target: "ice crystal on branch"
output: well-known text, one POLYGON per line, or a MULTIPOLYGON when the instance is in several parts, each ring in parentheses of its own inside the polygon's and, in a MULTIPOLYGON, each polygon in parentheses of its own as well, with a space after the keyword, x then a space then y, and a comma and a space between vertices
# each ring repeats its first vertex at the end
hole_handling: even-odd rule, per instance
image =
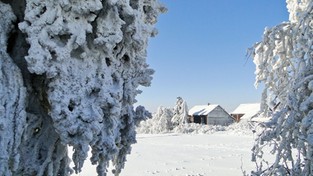
POLYGON ((266 128, 260 135, 257 140, 253 150, 253 159, 256 160, 257 167, 256 171, 252 172, 255 175, 313 175, 313 159, 312 161, 313 147, 312 139, 313 129, 312 123, 313 117, 313 91, 312 87, 313 79, 313 27, 312 22, 313 2, 305 0, 287 0, 287 6, 290 13, 289 21, 281 24, 270 29, 265 30, 263 41, 254 45, 254 61, 256 65, 256 72, 257 82, 262 82, 266 86, 263 95, 263 112, 272 114, 273 118, 270 122, 266 124, 266 128), (276 155, 275 161, 265 162, 262 161, 264 145, 272 147, 272 153, 276 155))
MULTIPOLYGON (((135 123, 149 115, 142 106, 134 111, 135 96, 139 93, 138 86, 149 86, 154 72, 146 63, 146 50, 149 37, 155 36, 157 32, 154 26, 160 13, 164 12, 165 8, 156 0, 97 0, 79 1, 57 0, 19 0, 0 2, 1 64, 11 64, 14 69, 5 70, 6 65, 0 68, 10 76, 0 80, 9 80, 1 82, 3 89, 1 96, 6 94, 6 89, 13 90, 11 101, 0 104, 1 112, 5 112, 1 120, 5 127, 19 129, 11 132, 19 138, 12 148, 13 153, 5 153, 5 161, 14 161, 14 166, 0 165, 0 175, 6 175, 22 173, 32 175, 70 175, 66 145, 73 146, 74 153, 72 159, 75 165, 74 169, 76 173, 80 172, 87 155, 89 149, 92 150, 91 162, 97 165, 98 175, 106 175, 109 161, 113 161, 116 176, 120 173, 124 165, 126 154, 130 153, 131 144, 135 143, 135 123), (7 111, 15 111, 11 108, 21 108, 15 116, 8 116, 7 111), (24 85, 27 89, 27 96, 22 92, 24 85), (12 103, 16 107, 1 107, 12 103), (31 152, 36 153, 31 157, 27 157, 31 152), (20 137, 25 140, 19 145, 20 137), (19 126, 25 124, 23 128, 19 126)), ((1 153, 11 150, 11 146, 2 146, 1 153)))

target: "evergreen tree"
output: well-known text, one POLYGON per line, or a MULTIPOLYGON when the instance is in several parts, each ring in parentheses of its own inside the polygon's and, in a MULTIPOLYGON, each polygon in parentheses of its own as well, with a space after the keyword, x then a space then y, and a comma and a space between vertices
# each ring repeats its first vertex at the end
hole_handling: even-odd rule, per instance
POLYGON ((73 146, 74 153, 71 157, 75 165, 74 170, 77 173, 81 171, 89 149, 91 148, 91 162, 97 165, 98 175, 106 175, 108 165, 111 160, 115 168, 114 174, 118 176, 124 166, 126 154, 130 153, 131 145, 136 142, 135 135, 135 125, 140 120, 145 118, 148 113, 141 107, 134 111, 135 96, 139 93, 138 86, 149 86, 154 71, 146 64, 146 50, 149 37, 158 34, 154 26, 160 13, 165 11, 164 7, 159 4, 158 0, 86 0, 82 1, 54 0, 0 0, 0 139, 0 175, 22 175, 53 176, 60 175, 65 176, 71 173, 69 166, 70 159, 67 153, 67 146, 73 146))
POLYGON ((188 119, 188 109, 186 101, 184 101, 181 97, 177 97, 176 104, 174 108, 174 117, 173 115, 171 122, 172 120, 173 126, 176 126, 187 123, 188 119))
POLYGON ((186 101, 185 101, 180 97, 178 97, 175 105, 174 108, 166 108, 162 106, 158 107, 158 111, 154 114, 152 118, 146 121, 141 122, 139 129, 138 127, 138 132, 143 133, 150 133, 154 134, 171 132, 174 128, 180 125, 187 123, 188 115, 188 109, 186 101))

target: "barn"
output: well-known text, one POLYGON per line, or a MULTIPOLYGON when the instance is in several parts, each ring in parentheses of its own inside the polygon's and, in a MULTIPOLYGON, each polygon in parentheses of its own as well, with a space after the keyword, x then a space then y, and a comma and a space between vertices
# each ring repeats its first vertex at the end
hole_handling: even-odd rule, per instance
POLYGON ((228 125, 233 122, 234 122, 234 120, 221 106, 216 104, 215 105, 211 104, 213 105, 208 104, 210 105, 198 105, 191 108, 188 113, 189 119, 190 122, 193 123, 205 124, 212 125, 228 125))
POLYGON ((250 121, 253 118, 257 117, 259 115, 260 109, 260 103, 251 103, 249 104, 240 104, 231 114, 232 117, 238 122, 242 120, 246 120, 250 121))

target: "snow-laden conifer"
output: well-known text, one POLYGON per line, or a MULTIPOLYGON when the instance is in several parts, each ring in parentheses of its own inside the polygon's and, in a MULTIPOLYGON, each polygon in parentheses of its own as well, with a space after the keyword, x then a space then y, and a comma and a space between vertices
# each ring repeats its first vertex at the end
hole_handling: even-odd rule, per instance
POLYGON ((153 114, 152 118, 147 120, 140 123, 138 130, 139 133, 149 133, 153 134, 164 133, 172 132, 173 129, 184 124, 187 124, 188 118, 188 109, 186 101, 181 98, 182 97, 177 97, 176 103, 174 107, 172 108, 166 108, 162 106, 160 106, 155 114, 153 114))
POLYGON ((172 121, 174 127, 179 125, 186 124, 188 121, 188 107, 186 101, 181 98, 182 97, 177 97, 176 104, 174 108, 174 115, 171 120, 171 123, 172 121))
POLYGON ((152 115, 152 118, 145 121, 142 121, 137 129, 138 134, 139 133, 150 134, 154 134, 167 133, 171 131, 173 127, 172 126, 171 120, 173 116, 173 112, 172 108, 166 108, 162 106, 160 106, 159 108, 158 106, 157 112, 152 115))
POLYGON ((135 124, 149 114, 142 106, 134 110, 135 97, 139 93, 138 86, 149 86, 154 71, 146 64, 146 50, 149 37, 154 36, 158 33, 154 27, 157 20, 158 15, 166 9, 156 0, 87 0, 82 1, 54 0, 1 0, 0 5, 0 81, 0 115, 0 162, 0 175, 69 175, 71 171, 69 167, 70 157, 75 165, 74 169, 76 173, 80 172, 87 157, 88 150, 91 149, 91 162, 97 165, 98 175, 106 175, 109 161, 115 166, 114 174, 118 175, 124 166, 126 154, 130 153, 131 145, 136 142, 135 135, 135 124), (73 147, 74 152, 73 156, 67 156, 67 145, 73 147))

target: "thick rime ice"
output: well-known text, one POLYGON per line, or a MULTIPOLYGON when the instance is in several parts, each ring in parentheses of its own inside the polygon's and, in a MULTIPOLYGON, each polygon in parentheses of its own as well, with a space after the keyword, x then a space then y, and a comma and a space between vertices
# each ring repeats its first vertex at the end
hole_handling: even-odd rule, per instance
POLYGON ((313 20, 313 2, 306 0, 287 0, 287 6, 290 14, 289 21, 272 28, 265 30, 263 41, 254 45, 254 61, 256 65, 256 71, 257 83, 261 82, 265 84, 265 89, 263 95, 263 112, 273 116, 270 122, 265 124, 266 128, 259 136, 253 149, 253 158, 256 162, 257 169, 251 173, 254 175, 313 175, 313 128, 312 124, 313 118, 313 20), (264 162, 262 158, 263 154, 262 148, 268 145, 273 148, 272 153, 276 155, 276 161, 264 162))
POLYGON ((18 169, 20 157, 19 148, 26 123, 25 101, 26 93, 25 87, 23 85, 23 81, 21 73, 19 69, 13 62, 6 50, 8 49, 6 45, 8 38, 8 34, 13 27, 13 22, 16 18, 12 11, 10 6, 5 4, 0 1, 0 97, 0 165, 0 175, 11 175, 18 169))
POLYGON ((146 64, 146 48, 149 37, 155 36, 157 32, 154 26, 157 20, 158 15, 166 10, 157 0, 95 0, 79 1, 57 0, 14 0, 10 1, 4 0, 0 4, 0 68, 1 88, 0 111, 1 115, 0 122, 0 152, 1 156, 0 175, 13 175, 22 173, 28 175, 69 175, 71 171, 67 154, 67 145, 73 146, 74 153, 72 157, 75 172, 80 172, 89 149, 92 150, 91 162, 97 165, 98 175, 106 175, 108 165, 111 160, 115 168, 114 173, 118 176, 126 160, 126 155, 130 153, 131 145, 136 142, 135 135, 135 125, 150 115, 142 106, 134 110, 135 96, 139 93, 138 86, 149 86, 154 71, 146 64))

